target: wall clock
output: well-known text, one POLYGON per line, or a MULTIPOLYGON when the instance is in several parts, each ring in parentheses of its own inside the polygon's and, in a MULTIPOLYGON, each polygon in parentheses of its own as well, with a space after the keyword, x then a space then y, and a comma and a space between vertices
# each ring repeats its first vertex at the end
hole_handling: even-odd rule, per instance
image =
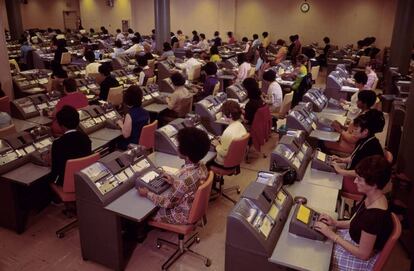
POLYGON ((300 9, 303 13, 307 13, 310 9, 310 5, 306 2, 305 2, 301 4, 300 9))

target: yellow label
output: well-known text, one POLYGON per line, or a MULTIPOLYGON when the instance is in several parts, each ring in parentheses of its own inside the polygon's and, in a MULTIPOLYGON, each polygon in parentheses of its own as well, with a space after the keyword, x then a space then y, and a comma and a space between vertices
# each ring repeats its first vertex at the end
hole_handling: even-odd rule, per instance
POLYGON ((280 192, 278 193, 276 199, 276 203, 280 206, 282 206, 286 198, 286 196, 282 191, 278 191, 280 192))
POLYGON ((296 218, 300 221, 306 224, 308 224, 310 215, 310 209, 304 206, 305 205, 300 205, 297 213, 297 217, 296 218))
POLYGON ((260 230, 264 235, 266 238, 267 239, 269 235, 272 228, 272 225, 270 220, 266 217, 263 220, 263 222, 260 228, 260 230))
POLYGON ((318 151, 317 154, 317 159, 323 161, 327 160, 326 159, 326 154, 320 151, 318 151))
POLYGON ((276 220, 277 216, 278 216, 279 210, 276 205, 272 204, 271 208, 268 213, 269 217, 270 217, 274 220, 276 220))
POLYGON ((317 129, 317 125, 313 122, 311 125, 312 129, 315 130, 317 129))

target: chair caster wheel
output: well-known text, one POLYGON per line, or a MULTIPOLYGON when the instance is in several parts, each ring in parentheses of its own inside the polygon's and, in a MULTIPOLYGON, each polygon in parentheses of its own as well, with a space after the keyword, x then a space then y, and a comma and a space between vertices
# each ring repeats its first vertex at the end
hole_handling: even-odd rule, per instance
POLYGON ((200 243, 201 239, 198 237, 195 238, 196 243, 200 243))
POLYGON ((241 191, 240 188, 239 188, 236 190, 238 195, 239 193, 240 195, 241 191))
POLYGON ((211 266, 211 262, 212 263, 210 259, 207 259, 205 262, 205 266, 207 267, 211 266))
POLYGON ((161 244, 159 243, 157 243, 156 246, 159 250, 161 248, 161 244))
POLYGON ((58 233, 56 234, 57 238, 59 238, 60 239, 64 237, 66 235, 63 233, 58 233))

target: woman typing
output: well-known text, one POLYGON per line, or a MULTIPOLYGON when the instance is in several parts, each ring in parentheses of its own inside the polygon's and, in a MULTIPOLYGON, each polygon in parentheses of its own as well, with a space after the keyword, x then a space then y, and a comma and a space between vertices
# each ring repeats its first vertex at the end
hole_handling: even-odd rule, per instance
POLYGON ((200 185, 208 177, 208 171, 205 165, 199 162, 206 155, 209 150, 210 144, 210 140, 205 132, 194 127, 187 127, 180 130, 177 134, 179 157, 185 160, 185 163, 179 171, 174 176, 166 175, 166 181, 171 184, 171 192, 159 195, 149 192, 147 188, 139 188, 139 194, 153 201, 157 206, 161 207, 153 219, 160 222, 175 224, 187 224, 188 218, 192 204, 194 200, 195 193, 200 185))
POLYGON ((359 192, 364 194, 364 198, 356 207, 356 211, 350 220, 344 221, 338 221, 325 214, 321 214, 315 228, 330 239, 335 243, 332 261, 332 270, 372 270, 378 257, 379 253, 383 248, 389 237, 393 229, 393 224, 386 197, 383 194, 382 190, 389 181, 391 174, 391 166, 382 155, 375 155, 363 159, 355 168, 356 174, 355 183, 359 192), (335 233, 331 227, 335 227, 339 230, 335 233))

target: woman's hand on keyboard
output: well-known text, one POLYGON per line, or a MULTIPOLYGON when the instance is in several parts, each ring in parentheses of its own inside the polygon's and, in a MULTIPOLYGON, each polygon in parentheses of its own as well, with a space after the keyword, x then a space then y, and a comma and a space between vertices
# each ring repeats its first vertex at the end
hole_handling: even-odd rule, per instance
POLYGON ((167 183, 172 184, 174 182, 174 178, 170 175, 166 173, 164 173, 162 177, 164 178, 167 183))
POLYGON ((149 191, 146 187, 139 187, 138 190, 139 195, 143 197, 147 197, 147 195, 149 191))

